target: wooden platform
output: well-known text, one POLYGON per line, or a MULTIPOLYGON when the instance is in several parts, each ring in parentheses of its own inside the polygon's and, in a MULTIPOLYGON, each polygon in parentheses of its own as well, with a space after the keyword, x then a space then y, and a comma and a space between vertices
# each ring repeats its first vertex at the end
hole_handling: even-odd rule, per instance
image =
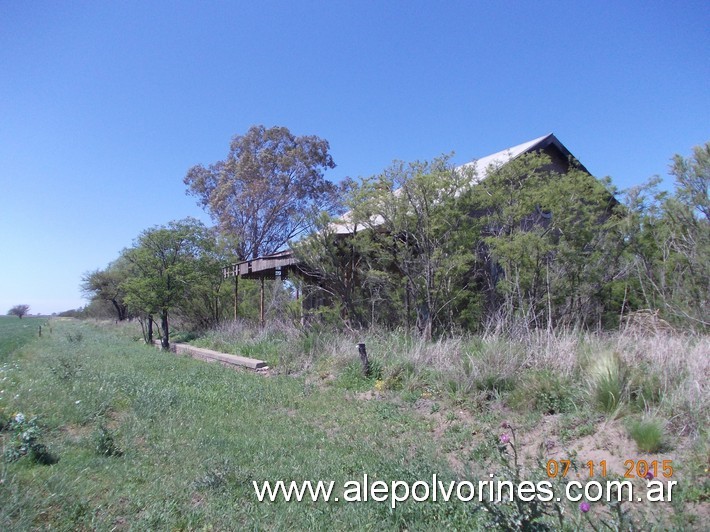
POLYGON ((223 353, 208 349, 196 347, 188 344, 172 343, 170 347, 171 352, 186 355, 209 362, 214 361, 220 362, 231 365, 244 367, 255 370, 268 367, 266 362, 259 360, 241 356, 223 353))

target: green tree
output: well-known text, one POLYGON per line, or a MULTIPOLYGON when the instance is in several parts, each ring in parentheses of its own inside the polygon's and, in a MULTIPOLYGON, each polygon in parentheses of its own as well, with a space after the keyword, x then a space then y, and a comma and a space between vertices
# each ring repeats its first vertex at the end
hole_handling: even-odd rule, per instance
POLYGON ((664 318, 681 327, 706 329, 710 324, 707 309, 710 303, 710 203, 708 189, 710 185, 710 141, 703 146, 694 147, 692 156, 686 159, 679 155, 674 156, 670 171, 675 179, 675 190, 670 193, 657 189, 661 179, 655 179, 643 187, 636 187, 627 193, 627 203, 629 207, 629 262, 636 279, 629 282, 636 290, 635 296, 647 308, 661 311, 664 318))
POLYGON ((30 309, 30 306, 26 304, 14 305, 8 312, 8 315, 16 316, 21 319, 23 316, 27 315, 30 309))
POLYGON ((468 199, 483 238, 478 248, 478 277, 485 280, 481 284, 489 293, 489 312, 491 316, 519 317, 530 327, 551 326, 558 323, 587 323, 599 320, 604 308, 604 288, 613 278, 620 254, 618 231, 613 227, 617 219, 613 214, 617 204, 609 185, 572 166, 564 174, 551 169, 549 157, 542 154, 527 154, 499 167, 488 170, 486 179, 471 189, 468 199))
POLYGON ((189 218, 184 220, 171 222, 166 226, 155 227, 142 232, 136 240, 133 247, 125 250, 123 255, 132 267, 132 274, 121 284, 125 294, 125 300, 129 306, 140 310, 149 317, 149 322, 152 323, 152 316, 157 315, 160 319, 161 343, 163 349, 169 349, 170 328, 169 317, 172 312, 186 302, 193 287, 201 282, 205 276, 215 273, 204 267, 205 248, 210 245, 211 237, 208 230, 197 220, 189 218))
POLYGON ((125 294, 122 284, 129 274, 129 263, 122 257, 109 264, 103 271, 98 269, 84 274, 82 278, 81 290, 93 300, 101 300, 110 302, 114 309, 118 320, 122 321, 129 317, 128 312, 128 307, 124 299, 125 294))
POLYGON ((208 211, 223 233, 232 235, 236 240, 236 254, 239 261, 274 252, 305 231, 312 211, 331 210, 336 201, 336 186, 323 178, 324 170, 336 167, 329 152, 328 142, 315 136, 295 136, 285 127, 252 126, 247 133, 233 138, 227 158, 207 167, 200 165, 191 168, 184 179, 189 194, 196 196, 200 205, 208 211))
POLYGON ((236 258, 231 250, 230 242, 218 237, 215 229, 206 229, 200 240, 200 248, 198 257, 195 265, 200 272, 186 288, 184 301, 176 308, 177 313, 185 324, 193 330, 205 330, 214 326, 232 310, 233 295, 230 283, 225 282, 222 272, 222 267, 226 264, 235 262, 236 258))
MULTIPOLYGON (((340 316, 348 327, 364 326, 363 305, 363 257, 358 241, 358 235, 337 233, 337 221, 326 213, 321 213, 313 223, 314 232, 306 238, 293 244, 292 248, 301 265, 302 275, 308 278, 302 287, 306 292, 303 296, 310 306, 319 307, 315 302, 324 298, 329 306, 339 304, 340 316)), ((376 302, 371 297, 370 302, 376 302)))
POLYGON ((451 165, 449 156, 442 156, 430 162, 395 163, 381 174, 365 180, 358 186, 354 186, 349 202, 352 224, 363 228, 355 242, 360 255, 365 258, 365 273, 371 290, 378 286, 402 300, 404 324, 408 325, 413 313, 416 317, 416 324, 424 339, 432 339, 435 324, 441 325, 442 330, 452 324, 454 310, 470 293, 467 274, 473 260, 473 250, 477 235, 462 200, 474 180, 466 169, 456 169, 451 165))

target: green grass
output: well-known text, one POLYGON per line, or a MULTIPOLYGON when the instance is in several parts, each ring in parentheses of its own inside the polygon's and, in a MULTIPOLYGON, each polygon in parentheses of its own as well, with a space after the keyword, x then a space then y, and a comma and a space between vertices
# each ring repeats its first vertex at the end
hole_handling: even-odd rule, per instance
POLYGON ((23 345, 39 335, 39 327, 45 328, 44 333, 49 333, 46 329, 47 322, 47 318, 40 318, 26 317, 22 319, 12 316, 0 316, 0 363, 5 362, 10 354, 18 349, 23 345))
MULTIPOLYGON (((28 419, 37 416, 42 442, 59 462, 45 466, 24 458, 0 464, 0 529, 110 530, 115 529, 155 530, 240 529, 389 530, 476 529, 495 528, 491 516, 474 503, 402 503, 393 511, 387 503, 257 502, 251 482, 286 480, 333 480, 338 487, 367 473, 370 478, 413 482, 432 478, 476 480, 494 472, 502 421, 515 423, 520 445, 544 418, 552 426, 527 447, 535 452, 551 438, 557 458, 570 455, 564 447, 592 434, 604 418, 587 392, 589 368, 595 352, 608 352, 608 345, 594 345, 594 339, 546 338, 544 342, 465 339, 425 344, 398 335, 372 331, 363 334, 374 370, 370 378, 362 377, 355 338, 345 335, 308 336, 294 331, 234 331, 228 339, 215 335, 209 343, 223 342, 234 352, 262 353, 276 367, 269 377, 165 353, 137 342, 137 327, 53 319, 51 334, 36 335, 36 327, 20 327, 26 320, 0 321, 17 341, 6 352, 0 371, 0 448, 13 443, 12 420, 18 411, 28 419), (504 387, 488 383, 498 375, 509 384, 504 387)), ((706 342, 692 339, 684 344, 672 344, 664 351, 622 346, 620 357, 657 356, 648 362, 648 378, 661 374, 665 392, 658 404, 658 411, 688 409, 682 419, 689 434, 702 441, 707 420, 707 398, 702 388, 687 387, 687 379, 707 368, 706 342)), ((664 526, 664 507, 657 505, 637 527, 664 526)), ((544 468, 533 462, 521 475, 526 479, 545 478, 544 468)), ((574 504, 565 514, 566 526, 583 528, 574 504)), ((623 459, 638 458, 632 440, 623 459)), ((705 501, 706 491, 696 488, 692 501, 705 501)), ((682 489, 675 503, 684 512, 682 489)), ((679 456, 674 463, 682 471, 684 460, 679 456)), ((594 514, 608 516, 603 506, 594 514)))
POLYGON ((618 356, 614 353, 603 353, 595 359, 588 370, 590 394, 596 406, 602 411, 608 413, 613 413, 621 404, 624 398, 625 392, 625 374, 618 356))
POLYGON ((409 480, 452 475, 431 444, 420 437, 426 426, 412 413, 395 406, 384 408, 380 402, 348 400, 340 387, 322 390, 306 388, 303 380, 289 377, 265 377, 164 353, 82 323, 56 323, 51 337, 43 336, 27 346, 3 373, 7 392, 0 406, 5 411, 39 417, 44 441, 59 458, 58 464, 43 467, 22 459, 3 466, 0 494, 0 529, 48 528, 75 529, 130 527, 137 529, 237 529, 262 527, 280 529, 429 528, 432 523, 462 526, 474 517, 470 505, 403 504, 392 512, 385 503, 258 503, 251 482, 270 480, 335 480, 339 485, 368 473, 379 478, 409 480))
POLYGON ((662 421, 655 419, 641 419, 630 422, 629 427, 629 434, 636 443, 639 451, 647 453, 656 453, 662 450, 664 446, 664 440, 665 436, 662 421))

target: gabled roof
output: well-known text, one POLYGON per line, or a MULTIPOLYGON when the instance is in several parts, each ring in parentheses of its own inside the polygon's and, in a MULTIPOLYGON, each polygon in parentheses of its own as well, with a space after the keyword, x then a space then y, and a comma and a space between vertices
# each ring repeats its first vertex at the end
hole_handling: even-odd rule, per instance
MULTIPOLYGON (((486 178, 491 169, 496 169, 524 154, 540 151, 552 146, 556 148, 566 160, 572 159, 576 160, 566 147, 551 133, 546 135, 477 159, 463 165, 458 168, 474 169, 475 182, 478 183, 486 178)), ((361 228, 350 222, 350 211, 340 217, 340 222, 333 225, 334 233, 343 235, 352 233, 361 228)), ((578 167, 588 173, 585 167, 577 162, 578 167)), ((374 225, 378 225, 379 220, 374 220, 374 225)))
POLYGON ((468 169, 473 168, 476 181, 479 182, 485 178, 490 168, 498 168, 508 162, 518 157, 523 154, 534 151, 536 147, 551 136, 552 133, 500 151, 480 158, 465 164, 461 166, 468 169))
MULTIPOLYGON (((549 134, 483 157, 462 165, 462 168, 474 168, 477 183, 485 178, 491 168, 496 169, 524 154, 543 150, 551 146, 556 147, 565 159, 574 158, 567 148, 556 138, 554 134, 549 134)), ((580 168, 587 171, 582 165, 577 163, 580 168)))

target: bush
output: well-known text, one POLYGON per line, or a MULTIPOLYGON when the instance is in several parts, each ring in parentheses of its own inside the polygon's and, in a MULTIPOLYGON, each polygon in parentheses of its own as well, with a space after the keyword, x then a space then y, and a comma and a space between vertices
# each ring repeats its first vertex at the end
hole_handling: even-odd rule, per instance
POLYGON ((121 456, 123 452, 116 443, 114 434, 104 426, 100 425, 95 437, 95 448, 98 454, 102 456, 121 456))
POLYGON ((547 370, 532 370, 523 375, 510 397, 510 403, 512 407, 521 412, 532 410, 546 414, 565 413, 574 410, 574 385, 571 380, 547 370))
POLYGON ((621 405, 626 389, 626 373, 622 365, 619 357, 617 353, 604 353, 594 362, 588 371, 588 383, 590 395, 595 406, 605 412, 609 413, 613 412, 621 405))
POLYGON ((370 359, 370 373, 368 377, 363 376, 362 365, 360 361, 352 361, 347 365, 338 379, 339 384, 344 388, 351 391, 364 391, 373 387, 375 383, 382 378, 382 368, 381 363, 377 360, 370 359))
POLYGON ((664 423, 657 419, 642 419, 631 422, 628 428, 629 434, 636 443, 639 451, 650 453, 656 453, 663 449, 665 436, 664 431, 664 423))
POLYGON ((635 368, 630 379, 629 392, 629 398, 632 405, 641 412, 650 406, 656 406, 660 404, 663 398, 663 385, 660 377, 658 373, 651 370, 646 363, 641 368, 635 368))
POLYGON ((66 335, 68 342, 73 343, 80 343, 83 339, 83 333, 80 331, 75 331, 73 332, 67 332, 66 335))
POLYGON ((37 418, 32 418, 28 420, 23 413, 19 412, 10 418, 9 427, 14 433, 13 437, 5 449, 5 460, 9 462, 16 461, 27 455, 32 462, 44 465, 50 465, 58 462, 58 458, 41 442, 42 432, 37 422, 37 418))

